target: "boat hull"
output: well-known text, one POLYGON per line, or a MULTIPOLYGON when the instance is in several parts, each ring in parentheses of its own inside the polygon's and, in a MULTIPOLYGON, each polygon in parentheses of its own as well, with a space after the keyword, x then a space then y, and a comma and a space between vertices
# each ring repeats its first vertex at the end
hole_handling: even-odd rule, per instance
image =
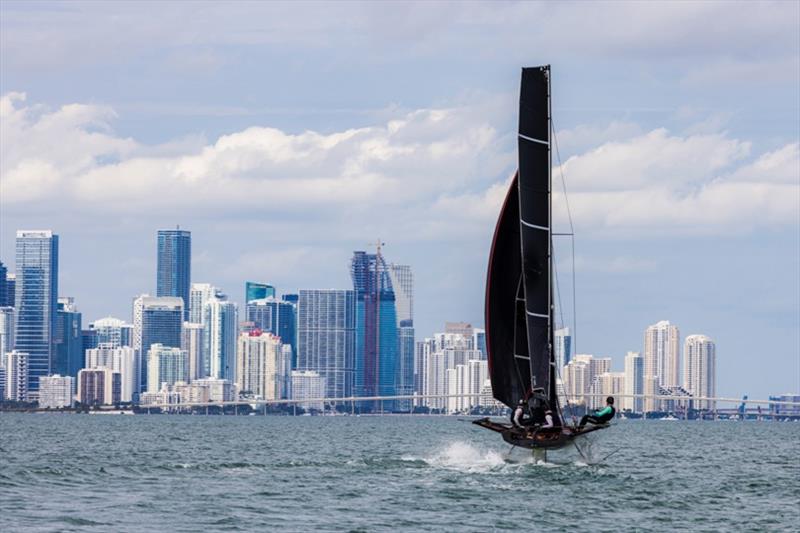
POLYGON ((506 442, 515 446, 531 449, 558 449, 569 445, 578 437, 609 427, 608 424, 598 425, 591 425, 583 427, 575 426, 565 426, 560 428, 544 429, 533 427, 520 429, 507 424, 495 422, 487 418, 473 420, 474 424, 499 433, 506 442))

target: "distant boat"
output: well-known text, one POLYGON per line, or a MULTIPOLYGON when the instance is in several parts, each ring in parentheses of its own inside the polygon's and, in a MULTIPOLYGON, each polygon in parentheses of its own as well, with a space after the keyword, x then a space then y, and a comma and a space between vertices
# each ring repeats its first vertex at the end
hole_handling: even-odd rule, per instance
POLYGON ((680 419, 678 418, 677 418, 670 413, 670 414, 659 419, 659 420, 664 421, 677 421, 680 419))
POLYGON ((486 340, 489 371, 494 398, 514 410, 520 401, 524 403, 531 425, 521 429, 484 418, 472 422, 499 433, 507 443, 531 449, 557 449, 570 444, 576 437, 607 427, 607 424, 586 426, 564 425, 556 387, 556 363, 553 349, 555 319, 552 246, 551 111, 550 89, 551 85, 550 66, 522 68, 519 113, 518 149, 519 167, 511 183, 497 223, 491 248, 487 276, 485 312, 486 340), (539 429, 548 409, 552 411, 555 428, 539 429))

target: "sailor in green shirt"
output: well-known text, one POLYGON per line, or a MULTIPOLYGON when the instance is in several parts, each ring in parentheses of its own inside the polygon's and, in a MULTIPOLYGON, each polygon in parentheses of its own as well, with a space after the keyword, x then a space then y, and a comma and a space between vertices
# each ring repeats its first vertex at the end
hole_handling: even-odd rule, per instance
POLYGON ((590 415, 583 416, 580 422, 580 427, 584 427, 587 422, 591 422, 594 424, 603 424, 611 420, 615 416, 614 399, 611 395, 607 399, 606 407, 601 410, 597 410, 590 415))

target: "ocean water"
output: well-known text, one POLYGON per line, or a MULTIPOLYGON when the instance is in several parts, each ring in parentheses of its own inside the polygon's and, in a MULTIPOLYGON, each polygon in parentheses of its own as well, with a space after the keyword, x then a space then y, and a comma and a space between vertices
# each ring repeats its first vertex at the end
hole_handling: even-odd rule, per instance
POLYGON ((800 527, 800 423, 621 421, 598 434, 581 454, 573 448, 549 453, 546 462, 534 461, 529 451, 510 448, 494 433, 451 417, 259 417, 155 415, 151 416, 28 414, 0 414, 0 529, 4 531, 526 531, 537 530, 624 531, 798 531, 800 527))

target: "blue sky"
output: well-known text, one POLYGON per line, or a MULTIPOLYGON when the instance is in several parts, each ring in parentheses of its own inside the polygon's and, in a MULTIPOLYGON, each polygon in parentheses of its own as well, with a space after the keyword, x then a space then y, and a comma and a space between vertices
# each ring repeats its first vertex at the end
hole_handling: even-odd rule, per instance
MULTIPOLYGON (((129 318, 131 297, 155 288, 155 230, 179 224, 193 232, 193 279, 216 284, 241 302, 244 279, 273 282, 282 291, 349 286, 348 261, 352 251, 382 238, 388 260, 412 265, 416 278, 416 325, 419 338, 440 330, 445 319, 482 323, 484 277, 490 237, 508 179, 515 167, 515 128, 520 66, 552 63, 554 118, 564 172, 577 233, 578 352, 612 357, 619 370, 626 350, 642 350, 643 328, 665 318, 680 326, 682 336, 704 332, 718 343, 718 394, 758 396, 800 390, 800 12, 799 3, 344 3, 5 3, 0 8, 0 258, 12 268, 15 229, 51 228, 61 235, 61 294, 75 296, 87 322, 107 315, 129 318)), ((568 280, 572 261, 560 244, 559 274, 568 280)), ((565 315, 572 316, 570 287, 564 287, 565 315)))

